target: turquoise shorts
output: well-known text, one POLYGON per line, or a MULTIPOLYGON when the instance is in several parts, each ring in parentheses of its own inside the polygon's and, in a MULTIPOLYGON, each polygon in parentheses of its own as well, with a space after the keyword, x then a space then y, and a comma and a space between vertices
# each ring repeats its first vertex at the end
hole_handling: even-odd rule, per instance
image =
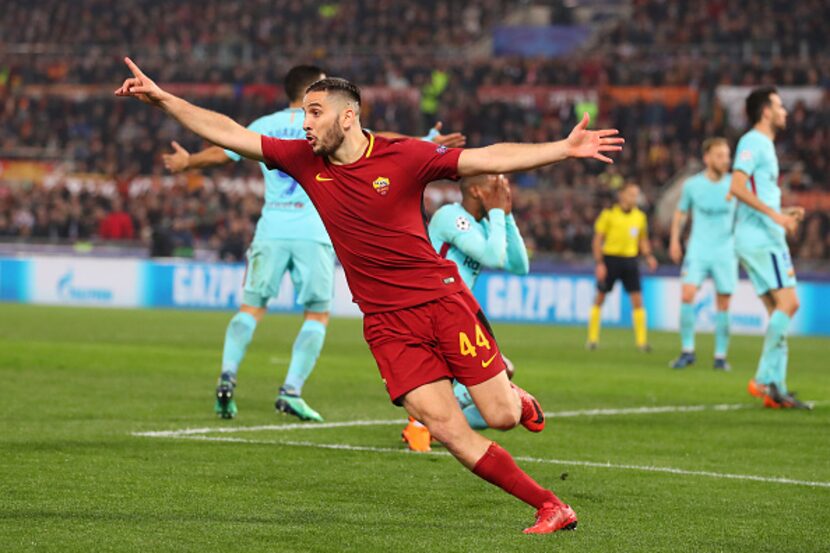
POLYGON ((699 288, 706 278, 712 278, 717 294, 730 295, 734 293, 738 280, 738 262, 736 256, 729 256, 716 260, 684 259, 681 275, 682 284, 691 284, 699 288))
POLYGON ((741 264, 748 275, 756 292, 760 296, 772 290, 796 286, 796 276, 788 248, 785 246, 780 248, 751 250, 738 250, 738 254, 741 264))
POLYGON ((243 303, 255 307, 265 307, 270 299, 277 296, 284 274, 289 271, 297 297, 297 303, 304 306, 305 310, 316 312, 326 312, 330 310, 333 295, 334 277, 334 252, 331 245, 307 240, 262 240, 253 242, 247 253, 248 260, 243 290, 243 303))

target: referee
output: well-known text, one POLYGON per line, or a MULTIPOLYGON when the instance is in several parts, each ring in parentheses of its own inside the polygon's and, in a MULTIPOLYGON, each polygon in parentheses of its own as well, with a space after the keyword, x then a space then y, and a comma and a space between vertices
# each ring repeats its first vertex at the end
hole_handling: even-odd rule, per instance
POLYGON ((657 262, 651 251, 651 247, 648 240, 646 215, 637 206, 640 190, 635 183, 627 183, 618 191, 618 201, 613 207, 603 210, 595 222, 595 233, 592 244, 593 256, 596 262, 597 294, 589 319, 587 348, 592 351, 598 347, 601 322, 601 309, 607 293, 611 292, 617 280, 621 280, 625 290, 629 295, 633 309, 632 316, 636 345, 642 352, 650 352, 650 347, 647 341, 646 314, 643 304, 637 256, 643 254, 651 272, 657 268, 657 262))

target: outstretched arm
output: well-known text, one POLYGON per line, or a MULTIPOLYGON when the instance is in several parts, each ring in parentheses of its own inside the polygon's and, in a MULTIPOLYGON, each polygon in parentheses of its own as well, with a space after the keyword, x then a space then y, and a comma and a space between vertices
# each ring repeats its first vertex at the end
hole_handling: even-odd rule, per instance
POLYGON ((172 141, 173 152, 161 155, 166 169, 175 174, 186 170, 213 167, 227 164, 233 161, 225 152, 225 150, 217 146, 211 146, 193 154, 189 152, 176 141, 172 141))
POLYGON ((459 132, 444 134, 440 133, 443 123, 439 120, 425 137, 417 137, 389 131, 382 131, 374 133, 378 136, 382 136, 388 138, 414 138, 432 142, 436 144, 454 148, 463 147, 466 143, 466 136, 459 132))
POLYGON ((164 110, 192 132, 217 145, 236 152, 250 159, 263 160, 261 144, 261 135, 245 128, 228 117, 218 113, 198 107, 163 90, 140 70, 130 58, 125 58, 125 62, 134 76, 126 79, 120 88, 115 91, 115 95, 135 97, 144 102, 164 110))
POLYGON ((593 158, 608 163, 613 163, 612 159, 602 153, 621 151, 624 139, 618 136, 619 131, 615 129, 606 129, 594 131, 587 130, 590 116, 586 113, 567 138, 556 142, 528 144, 516 143, 501 143, 482 148, 468 149, 462 152, 458 161, 458 175, 463 177, 487 173, 506 173, 529 170, 552 164, 570 158, 593 158))

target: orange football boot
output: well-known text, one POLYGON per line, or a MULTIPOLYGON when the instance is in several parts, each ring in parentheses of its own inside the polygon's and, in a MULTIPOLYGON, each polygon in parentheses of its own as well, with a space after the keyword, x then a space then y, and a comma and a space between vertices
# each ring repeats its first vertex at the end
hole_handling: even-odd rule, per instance
POLYGON ((765 398, 768 394, 768 386, 764 384, 759 383, 754 378, 749 381, 747 388, 749 394, 754 397, 761 398, 765 398))
POLYGON ((402 438, 410 450, 420 452, 427 452, 431 451, 430 443, 431 437, 429 430, 423 425, 417 422, 413 417, 409 417, 409 423, 402 432, 402 438))
POLYGON ((568 505, 562 505, 558 507, 551 503, 546 503, 537 511, 535 524, 522 532, 526 534, 547 534, 555 532, 559 530, 573 530, 577 527, 578 519, 573 509, 568 505))

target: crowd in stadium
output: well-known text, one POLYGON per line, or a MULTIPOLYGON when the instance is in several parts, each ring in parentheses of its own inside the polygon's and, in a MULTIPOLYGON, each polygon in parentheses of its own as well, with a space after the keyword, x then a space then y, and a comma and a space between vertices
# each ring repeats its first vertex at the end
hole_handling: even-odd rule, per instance
MULTIPOLYGON (((246 4, 244 16, 237 5, 216 0, 201 2, 138 2, 128 6, 85 0, 71 5, 53 0, 31 5, 13 2, 0 24, 0 41, 6 45, 39 44, 40 48, 7 48, 0 56, 0 158, 36 158, 71 161, 75 172, 103 174, 118 182, 137 175, 163 175, 160 155, 174 138, 193 151, 204 146, 161 113, 95 93, 85 98, 24 92, 27 85, 98 84, 114 87, 125 74, 120 54, 109 47, 127 41, 147 72, 163 83, 280 83, 282 75, 293 62, 315 59, 332 74, 346 76, 360 84, 400 88, 413 87, 435 96, 436 105, 402 106, 382 99, 368 105, 364 122, 369 128, 423 135, 431 122, 442 120, 447 130, 465 132, 470 147, 501 141, 541 141, 562 138, 577 120, 573 104, 546 108, 480 100, 478 93, 485 86, 538 84, 582 87, 693 84, 699 94, 695 102, 682 101, 671 107, 658 102, 602 102, 598 123, 619 128, 623 136, 638 137, 610 169, 596 164, 567 163, 517 177, 517 218, 532 248, 565 256, 589 252, 593 218, 624 180, 640 183, 647 212, 671 179, 696 167, 704 137, 726 135, 733 143, 744 129, 732 128, 714 96, 715 86, 768 84, 830 87, 830 55, 826 41, 830 8, 820 0, 789 2, 712 0, 696 4, 639 0, 627 20, 599 34, 598 42, 576 56, 560 58, 488 58, 477 61, 446 55, 452 49, 473 48, 512 6, 510 2, 491 0, 480 3, 338 1, 321 8, 287 0, 246 4), (164 41, 155 40, 157 26, 183 29, 164 41), (368 31, 352 37, 348 21, 359 19, 368 31)), ((177 247, 208 245, 233 258, 240 249, 222 245, 248 240, 258 213, 259 198, 253 191, 236 198, 221 190, 186 191, 182 186, 165 189, 161 195, 72 195, 61 185, 51 191, 3 189, 0 184, 0 236, 127 238, 156 243, 160 234, 177 247), (128 214, 132 234, 112 236, 103 222, 122 212, 128 214)), ((827 156, 830 101, 826 93, 820 106, 795 105, 786 130, 777 142, 785 191, 829 190, 827 156)), ((199 97, 196 102, 246 123, 279 107, 260 95, 240 100, 233 97, 199 97)), ((814 211, 799 231, 818 238, 793 251, 801 258, 826 258, 830 248, 828 215, 814 211)), ((210 174, 221 177, 257 177, 257 164, 243 163, 210 174)), ((669 230, 653 222, 653 240, 657 254, 666 251, 669 230)))

